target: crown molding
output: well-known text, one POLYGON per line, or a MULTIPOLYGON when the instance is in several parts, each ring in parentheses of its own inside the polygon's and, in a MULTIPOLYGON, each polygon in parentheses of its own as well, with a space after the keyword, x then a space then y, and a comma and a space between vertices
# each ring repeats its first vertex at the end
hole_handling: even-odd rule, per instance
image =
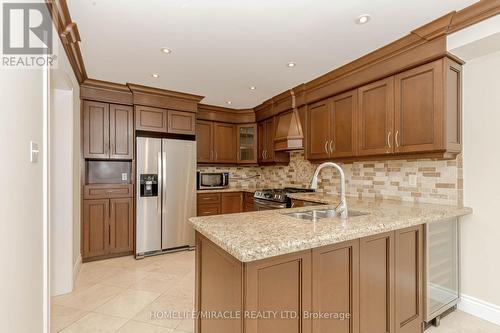
POLYGON ((198 107, 197 119, 201 120, 216 121, 237 124, 251 123, 255 122, 255 114, 254 109, 235 109, 204 104, 199 104, 198 107))
POLYGON ((88 100, 95 100, 105 102, 129 105, 133 105, 133 97, 132 93, 127 85, 110 82, 106 81, 91 79, 86 79, 80 86, 80 98, 88 100))

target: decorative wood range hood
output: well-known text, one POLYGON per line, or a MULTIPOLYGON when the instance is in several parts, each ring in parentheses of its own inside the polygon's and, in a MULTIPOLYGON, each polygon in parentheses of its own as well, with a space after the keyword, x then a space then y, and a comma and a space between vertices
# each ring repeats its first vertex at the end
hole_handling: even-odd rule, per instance
POLYGON ((274 145, 275 151, 281 151, 298 150, 303 149, 304 145, 303 146, 304 136, 301 121, 296 103, 296 97, 294 91, 290 89, 292 109, 279 114, 276 118, 274 145))

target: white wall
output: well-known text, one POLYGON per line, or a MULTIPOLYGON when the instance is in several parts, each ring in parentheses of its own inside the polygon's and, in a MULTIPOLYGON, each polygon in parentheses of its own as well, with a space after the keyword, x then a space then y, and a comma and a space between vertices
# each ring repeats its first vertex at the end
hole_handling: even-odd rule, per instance
POLYGON ((44 99, 42 70, 0 69, 0 149, 1 155, 0 174, 0 252, 2 257, 0 275, 0 332, 32 333, 41 332, 44 325, 43 305, 44 301, 43 291, 44 279, 43 266, 44 240, 43 219, 43 157, 46 152, 42 149, 37 163, 30 163, 29 145, 31 140, 36 141, 41 149, 43 145, 43 111, 44 99))
POLYGON ((58 39, 59 55, 57 69, 51 70, 51 171, 51 256, 51 295, 57 295, 73 291, 73 283, 81 263, 80 246, 80 177, 81 173, 80 158, 80 109, 79 86, 62 46, 58 39))
POLYGON ((464 120, 464 203, 474 209, 474 213, 464 218, 461 224, 461 249, 462 253, 461 284, 464 297, 462 308, 486 319, 500 323, 500 274, 500 216, 499 212, 500 204, 500 51, 468 61, 464 67, 464 120))

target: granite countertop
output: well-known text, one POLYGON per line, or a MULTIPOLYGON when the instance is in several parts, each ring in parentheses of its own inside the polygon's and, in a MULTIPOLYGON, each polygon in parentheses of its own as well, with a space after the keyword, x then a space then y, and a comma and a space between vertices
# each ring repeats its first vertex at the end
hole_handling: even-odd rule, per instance
POLYGON ((285 209, 190 218, 189 220, 196 230, 230 254, 242 262, 248 262, 299 251, 337 243, 426 223, 472 214, 472 209, 465 207, 428 204, 419 204, 398 201, 349 198, 347 200, 349 210, 368 213, 368 215, 352 217, 344 221, 337 218, 327 218, 316 221, 302 220, 283 215, 283 213, 307 211, 316 208, 326 209, 335 208, 338 197, 314 193, 299 194, 290 195, 294 199, 323 203, 327 205, 312 206, 289 209, 285 209))

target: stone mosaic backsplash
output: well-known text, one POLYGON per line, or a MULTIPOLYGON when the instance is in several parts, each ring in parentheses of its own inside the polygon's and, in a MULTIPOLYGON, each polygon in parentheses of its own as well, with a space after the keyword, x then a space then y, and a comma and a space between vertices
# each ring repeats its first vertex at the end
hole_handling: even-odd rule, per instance
MULTIPOLYGON (((433 160, 429 159, 411 160, 400 160, 357 162, 342 165, 346 178, 346 187, 347 195, 362 198, 391 199, 395 200, 454 205, 463 203, 463 177, 462 158, 460 154, 455 160, 433 160), (410 175, 416 175, 416 186, 410 186, 410 175)), ((237 188, 255 188, 308 187, 311 178, 318 164, 314 164, 305 159, 303 151, 291 152, 290 164, 286 166, 239 166, 235 167, 219 166, 207 166, 199 165, 198 170, 207 172, 220 171, 228 171, 230 175, 230 187, 237 188)), ((339 185, 339 175, 331 168, 321 171, 318 191, 338 193, 339 185)))

